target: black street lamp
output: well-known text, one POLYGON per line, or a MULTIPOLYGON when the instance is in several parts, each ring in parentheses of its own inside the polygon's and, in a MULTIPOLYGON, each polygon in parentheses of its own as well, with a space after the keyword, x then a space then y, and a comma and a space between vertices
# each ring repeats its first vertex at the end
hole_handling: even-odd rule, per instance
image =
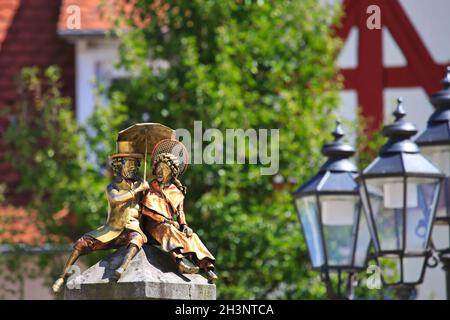
POLYGON ((430 242, 431 234, 440 188, 440 183, 445 175, 427 159, 421 155, 418 147, 410 138, 417 133, 416 126, 403 120, 406 114, 402 106, 402 101, 399 97, 397 107, 393 114, 395 118, 395 123, 384 127, 383 132, 389 139, 381 149, 378 157, 360 174, 361 194, 366 213, 378 263, 382 271, 382 280, 385 285, 394 286, 400 298, 407 299, 415 286, 423 281, 426 266, 430 264, 432 254, 430 242))
POLYGON ((446 77, 440 82, 444 85, 442 90, 430 96, 430 101, 436 109, 429 119, 427 127, 419 136, 416 141, 420 148, 422 153, 426 156, 445 173, 446 177, 441 187, 442 188, 433 229, 432 238, 434 249, 439 252, 440 259, 443 264, 443 268, 446 273, 447 291, 447 299, 450 299, 450 184, 450 88, 450 67, 447 67, 446 77))
POLYGON ((328 297, 341 299, 352 298, 353 276, 357 271, 365 269, 367 265, 367 256, 370 243, 370 234, 365 216, 362 212, 362 205, 360 200, 358 183, 354 180, 358 170, 349 159, 355 152, 353 147, 342 142, 343 131, 338 121, 333 134, 334 142, 323 145, 322 153, 329 158, 317 174, 298 189, 293 195, 296 208, 308 249, 313 270, 320 271, 322 280, 326 283, 328 297), (333 289, 330 277, 330 272, 337 273, 338 282, 337 289, 333 289), (345 295, 341 288, 344 277, 343 273, 348 273, 346 282, 347 286, 345 295))

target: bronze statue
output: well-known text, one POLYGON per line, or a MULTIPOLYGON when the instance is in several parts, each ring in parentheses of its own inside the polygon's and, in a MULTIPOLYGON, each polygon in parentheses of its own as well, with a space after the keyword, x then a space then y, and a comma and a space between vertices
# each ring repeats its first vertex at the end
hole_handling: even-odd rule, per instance
POLYGON ((187 166, 187 151, 179 141, 167 139, 159 142, 152 153, 152 171, 156 178, 150 182, 150 187, 146 194, 142 203, 142 210, 145 233, 159 244, 163 250, 169 252, 181 273, 197 273, 200 269, 204 270, 210 283, 216 282, 217 276, 214 272, 214 265, 215 259, 197 235, 187 224, 183 207, 183 203, 186 192, 186 188, 178 179, 184 172, 187 166), (190 261, 195 266, 189 266, 183 259, 190 261))
POLYGON ((140 162, 143 157, 142 153, 136 153, 133 147, 133 143, 128 141, 118 141, 117 146, 118 152, 110 156, 112 167, 115 177, 112 183, 108 185, 106 192, 108 201, 108 215, 106 223, 97 229, 87 233, 77 240, 73 250, 65 265, 63 272, 54 284, 52 288, 55 293, 60 292, 70 267, 75 263, 78 257, 89 253, 93 251, 115 248, 126 246, 127 252, 121 265, 114 273, 114 279, 118 280, 126 269, 133 258, 147 240, 146 236, 140 227, 140 216, 141 212, 140 203, 142 199, 142 192, 149 189, 149 184, 138 175, 138 170, 140 162))
POLYGON ((183 174, 187 167, 187 152, 182 143, 174 139, 175 131, 158 123, 139 123, 119 132, 117 143, 117 153, 110 156, 112 169, 115 177, 112 183, 108 185, 106 191, 108 202, 108 216, 105 224, 99 228, 85 234, 77 240, 60 276, 53 285, 52 289, 56 293, 61 291, 70 268, 76 261, 78 257, 94 251, 127 247, 127 252, 119 268, 115 270, 113 280, 119 280, 133 258, 147 241, 147 237, 151 237, 165 251, 170 253, 181 273, 196 273, 201 269, 205 271, 209 282, 213 282, 218 278, 214 272, 214 265, 215 259, 198 237, 187 224, 183 208, 183 203, 186 189, 178 179, 183 174), (152 171, 156 178, 149 183, 138 175, 139 162, 144 158, 144 178, 146 178, 147 153, 152 149, 152 171))

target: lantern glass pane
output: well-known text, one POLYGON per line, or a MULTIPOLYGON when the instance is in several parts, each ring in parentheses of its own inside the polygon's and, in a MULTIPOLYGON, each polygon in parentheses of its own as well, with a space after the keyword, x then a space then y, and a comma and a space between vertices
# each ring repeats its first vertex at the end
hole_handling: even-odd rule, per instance
MULTIPOLYGON (((376 178, 366 179, 367 192, 369 193, 370 205, 374 223, 373 230, 377 233, 377 237, 379 242, 379 247, 381 251, 400 250, 403 248, 403 206, 404 192, 403 188, 404 180, 403 176, 394 178, 376 178)), ((411 197, 408 205, 413 205, 415 200, 411 197)))
POLYGON ((450 219, 449 211, 450 187, 450 178, 446 177, 442 183, 441 188, 442 188, 437 205, 436 214, 436 218, 445 219, 450 219))
POLYGON ((423 267, 424 269, 425 258, 423 257, 404 257, 403 260, 403 282, 406 283, 415 283, 419 282, 422 273, 423 267))
POLYGON ((378 259, 378 261, 380 266, 381 272, 383 279, 386 284, 392 284, 397 283, 401 281, 401 267, 400 258, 397 256, 383 256, 378 259))
POLYGON ((320 195, 319 199, 321 206, 321 211, 324 237, 328 262, 329 266, 350 266, 352 263, 352 258, 355 230, 355 225, 359 211, 359 196, 347 195, 320 195))
POLYGON ((421 153, 426 157, 436 166, 448 177, 450 176, 450 145, 444 145, 442 146, 424 146, 420 147, 421 153))
POLYGON ((442 186, 442 190, 439 199, 436 212, 436 218, 445 218, 450 219, 449 201, 450 197, 450 145, 446 145, 442 146, 426 146, 420 148, 422 153, 447 176, 442 186))
POLYGON ((416 205, 407 207, 406 218, 406 252, 423 252, 427 246, 433 221, 434 209, 437 203, 439 188, 439 179, 425 178, 407 178, 408 196, 413 196, 416 205))
POLYGON ((308 196, 306 197, 301 197, 296 199, 296 203, 299 219, 301 222, 304 234, 305 239, 307 244, 311 259, 311 263, 313 267, 319 267, 323 265, 325 261, 324 257, 324 253, 320 229, 318 210, 318 207, 315 196, 308 196))
POLYGON ((450 228, 448 223, 435 220, 432 233, 432 240, 436 250, 441 251, 448 250, 450 247, 450 228))
POLYGON ((357 233, 355 257, 354 263, 355 267, 365 267, 369 246, 371 241, 371 237, 367 221, 366 216, 362 211, 362 207, 358 213, 360 217, 358 227, 358 233, 357 233))
MULTIPOLYGON (((363 185, 361 185, 359 189, 362 205, 363 203, 364 214, 370 233, 371 238, 374 242, 376 241, 375 232, 373 228, 372 222, 370 218, 370 210, 367 199, 367 195, 365 191, 365 189, 363 185)), ((381 204, 380 197, 380 196, 375 193, 373 189, 374 188, 369 187, 369 191, 368 192, 371 198, 371 204, 374 212, 378 212, 380 204, 381 204)))

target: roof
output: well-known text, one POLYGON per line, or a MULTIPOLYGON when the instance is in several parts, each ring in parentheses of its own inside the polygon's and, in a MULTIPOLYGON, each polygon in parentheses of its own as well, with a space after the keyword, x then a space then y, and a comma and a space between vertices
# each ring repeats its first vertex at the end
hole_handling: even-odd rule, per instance
MULTIPOLYGON (((116 19, 123 11, 126 15, 131 16, 134 3, 128 0, 112 0, 108 1, 98 0, 63 0, 60 10, 60 14, 58 22, 58 34, 65 37, 82 36, 103 36, 115 27, 116 19), (74 19, 79 12, 79 29, 74 23, 74 19)), ((144 26, 148 21, 148 19, 135 18, 136 25, 144 26)), ((152 8, 158 8, 159 2, 155 2, 152 8)), ((127 29, 126 25, 122 25, 121 29, 127 29)), ((158 12, 162 13, 163 9, 158 12)))
POLYGON ((116 0, 107 2, 108 1, 94 0, 63 0, 60 9, 60 13, 58 23, 58 34, 63 35, 75 35, 80 34, 93 35, 102 35, 107 31, 113 28, 114 25, 112 17, 118 16, 116 0), (71 24, 78 13, 79 12, 80 29, 75 29, 73 24, 71 24))
MULTIPOLYGON (((22 207, 4 206, 0 208, 0 247, 7 248, 3 245, 26 246, 27 250, 36 245, 36 250, 41 250, 43 245, 62 243, 66 244, 72 241, 67 237, 54 234, 47 234, 43 228, 43 223, 39 219, 36 212, 28 210, 22 207)), ((63 209, 53 214, 53 220, 62 225, 66 221, 72 225, 76 224, 77 216, 66 209, 63 209)))
POLYGON ((44 237, 40 229, 40 225, 36 220, 36 214, 29 212, 22 208, 17 208, 10 206, 0 208, 0 244, 14 244, 37 245, 41 245, 46 243, 50 240, 55 240, 54 237, 44 237))
MULTIPOLYGON (((150 17, 143 17, 137 12, 133 11, 135 3, 129 0, 111 0, 107 1, 101 0, 62 0, 58 25, 58 35, 65 37, 70 37, 103 36, 116 27, 116 18, 123 14, 129 19, 133 20, 135 25, 139 27, 144 27, 150 23, 150 17), (73 23, 77 13, 79 13, 79 29, 73 23)), ((156 15, 161 19, 169 8, 168 4, 158 0, 150 4, 152 10, 156 10, 156 15)), ((123 30, 127 30, 129 27, 124 23, 118 26, 123 30)))
POLYGON ((2 5, 0 8, 0 47, 1 49, 1 44, 6 36, 7 35, 7 31, 12 19, 18 8, 19 4, 19 0, 13 0, 9 1, 2 1, 2 5))

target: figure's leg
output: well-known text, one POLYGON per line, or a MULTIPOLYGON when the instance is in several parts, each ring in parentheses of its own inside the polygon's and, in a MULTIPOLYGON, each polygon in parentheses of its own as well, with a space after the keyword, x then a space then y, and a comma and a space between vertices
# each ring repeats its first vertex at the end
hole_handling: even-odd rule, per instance
POLYGON ((199 267, 195 266, 190 266, 183 262, 183 258, 180 252, 179 253, 179 249, 175 249, 175 250, 170 251, 172 258, 176 264, 179 272, 181 273, 192 274, 198 273, 199 269, 199 267))
POLYGON ((143 245, 144 244, 144 240, 142 236, 137 232, 130 232, 127 236, 128 247, 127 252, 124 258, 120 267, 115 270, 113 278, 115 280, 119 280, 120 278, 128 267, 131 261, 139 251, 143 245))
POLYGON ((213 256, 209 252, 197 235, 198 234, 193 234, 187 238, 189 243, 188 250, 192 250, 192 252, 185 255, 192 263, 200 269, 204 270, 209 283, 214 283, 218 278, 214 271, 214 264, 215 260, 213 256), (199 260, 197 256, 197 252, 202 252, 202 255, 208 255, 200 260, 199 260))
POLYGON ((120 267, 115 270, 113 277, 114 280, 118 281, 129 265, 134 256, 138 253, 139 249, 136 245, 132 244, 130 244, 128 248, 127 252, 122 263, 120 267))
POLYGON ((74 248, 65 265, 63 271, 58 279, 57 279, 52 287, 52 289, 55 294, 60 292, 64 284, 66 276, 70 269, 70 268, 76 261, 79 257, 88 253, 94 250, 95 244, 95 239, 89 236, 83 236, 79 239, 78 239, 74 246, 74 248))
POLYGON ((63 271, 60 276, 55 282, 52 287, 52 289, 55 294, 60 292, 65 281, 65 278, 70 268, 76 261, 80 255, 80 251, 76 250, 75 248, 72 252, 65 265, 63 271))
POLYGON ((206 271, 206 276, 207 278, 209 283, 214 283, 217 281, 218 277, 214 271, 214 265, 210 262, 208 262, 208 263, 204 270, 206 271))
POLYGON ((218 277, 215 273, 214 271, 210 270, 209 269, 206 273, 207 278, 209 283, 213 284, 214 283, 217 281, 218 277))
POLYGON ((215 269, 214 265, 214 261, 208 258, 205 258, 199 261, 195 256, 195 259, 193 259, 194 263, 199 266, 199 268, 205 271, 209 283, 214 283, 217 281, 218 277, 214 271, 215 269))

